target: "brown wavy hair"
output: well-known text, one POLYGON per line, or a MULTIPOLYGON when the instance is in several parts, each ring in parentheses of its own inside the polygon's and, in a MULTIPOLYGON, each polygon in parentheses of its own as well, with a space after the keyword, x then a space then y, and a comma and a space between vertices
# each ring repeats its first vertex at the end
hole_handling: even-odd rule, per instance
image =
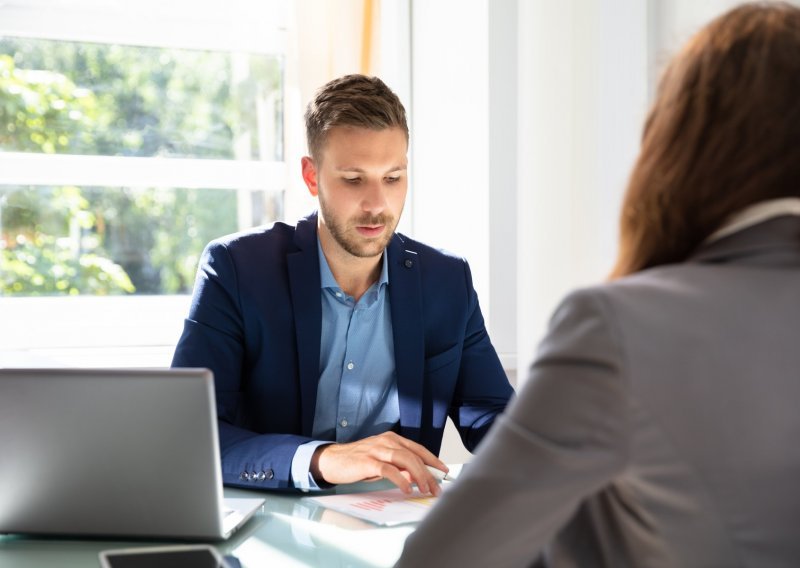
POLYGON ((619 256, 610 278, 617 278, 654 266, 684 261, 701 243, 736 212, 753 203, 772 198, 800 196, 800 9, 787 3, 745 3, 714 20, 697 33, 670 63, 661 79, 655 101, 645 125, 640 153, 631 175, 621 211, 619 256))

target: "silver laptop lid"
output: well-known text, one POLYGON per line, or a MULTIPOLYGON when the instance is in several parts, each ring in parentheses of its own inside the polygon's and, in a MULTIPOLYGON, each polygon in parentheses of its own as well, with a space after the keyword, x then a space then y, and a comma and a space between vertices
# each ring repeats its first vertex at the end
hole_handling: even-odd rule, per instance
POLYGON ((222 486, 212 372, 205 369, 0 369, 0 532, 23 533, 202 539, 222 538, 222 521, 222 486))

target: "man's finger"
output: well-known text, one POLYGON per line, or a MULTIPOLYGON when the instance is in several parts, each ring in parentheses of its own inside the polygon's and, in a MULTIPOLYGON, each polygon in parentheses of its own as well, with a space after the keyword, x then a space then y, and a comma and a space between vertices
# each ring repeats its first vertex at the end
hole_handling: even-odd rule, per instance
POLYGON ((418 455, 404 448, 402 449, 381 448, 374 456, 377 460, 390 464, 406 474, 407 478, 419 488, 420 492, 437 495, 439 487, 434 477, 428 469, 426 465, 418 455))
POLYGON ((383 477, 395 484, 402 491, 407 494, 412 492, 412 485, 402 474, 400 470, 392 465, 387 463, 382 463, 380 467, 382 477, 383 477))
POLYGON ((399 443, 405 448, 413 452, 420 457, 425 464, 448 471, 447 465, 426 448, 422 445, 402 437, 399 437, 399 443))

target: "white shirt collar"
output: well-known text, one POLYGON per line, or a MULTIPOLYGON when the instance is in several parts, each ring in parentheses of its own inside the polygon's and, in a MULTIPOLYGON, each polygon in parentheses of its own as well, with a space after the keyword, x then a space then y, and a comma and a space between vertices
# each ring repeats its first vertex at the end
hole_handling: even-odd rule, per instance
POLYGON ((763 201, 752 205, 742 210, 733 216, 719 229, 706 239, 705 243, 720 239, 734 233, 772 218, 785 215, 793 215, 800 216, 800 198, 790 197, 763 201))

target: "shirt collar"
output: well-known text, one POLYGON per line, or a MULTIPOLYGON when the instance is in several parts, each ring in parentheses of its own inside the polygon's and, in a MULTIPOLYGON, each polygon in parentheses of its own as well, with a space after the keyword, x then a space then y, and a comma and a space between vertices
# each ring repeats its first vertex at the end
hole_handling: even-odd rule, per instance
MULTIPOLYGON (((322 249, 318 234, 317 237, 317 245, 320 269, 320 273, 321 289, 329 288, 334 289, 341 289, 334 277, 322 249)), ((382 267, 378 282, 378 288, 388 284, 389 280, 388 275, 388 250, 384 249, 382 260, 382 267)))
POLYGON ((790 197, 763 201, 747 207, 731 217, 723 226, 706 239, 706 243, 721 239, 734 233, 772 218, 785 215, 791 215, 800 216, 800 198, 790 197))

